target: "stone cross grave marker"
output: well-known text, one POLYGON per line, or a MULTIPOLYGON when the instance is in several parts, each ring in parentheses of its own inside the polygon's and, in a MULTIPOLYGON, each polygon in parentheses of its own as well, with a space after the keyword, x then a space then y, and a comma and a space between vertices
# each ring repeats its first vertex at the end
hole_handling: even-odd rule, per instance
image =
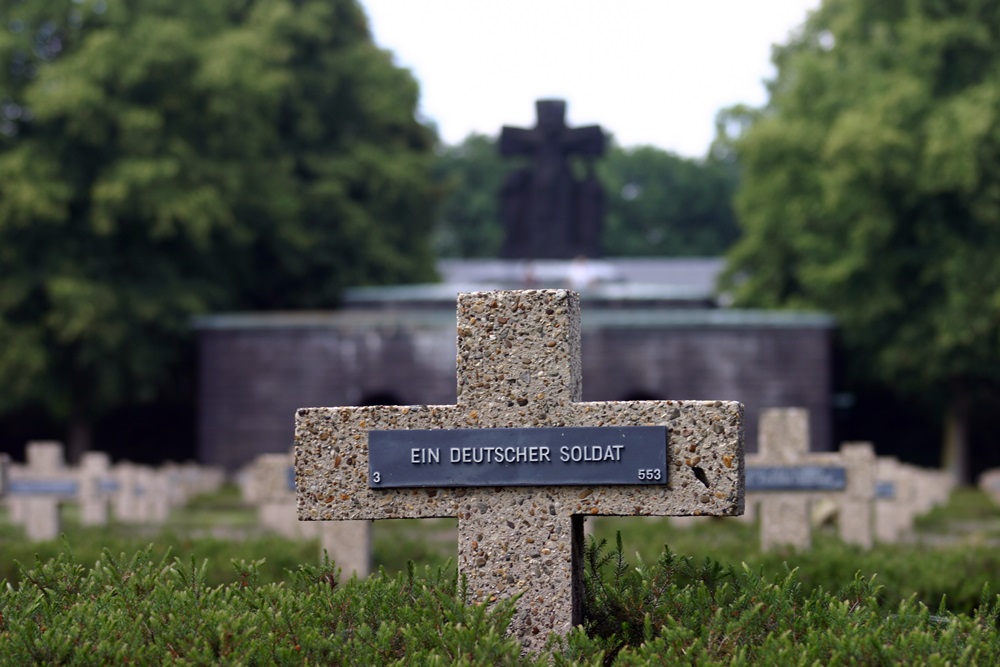
POLYGON ((24 526, 26 538, 32 542, 58 538, 62 528, 60 502, 67 497, 72 497, 78 493, 78 481, 68 474, 64 462, 62 443, 50 441, 34 441, 27 444, 25 451, 26 464, 18 468, 18 474, 11 476, 7 491, 9 495, 8 505, 12 521, 24 526))
POLYGON ((341 570, 341 576, 346 579, 355 574, 362 578, 371 573, 371 524, 367 521, 347 521, 330 524, 297 521, 296 509, 295 476, 293 461, 293 453, 280 454, 261 454, 246 468, 247 476, 244 492, 245 500, 257 508, 258 523, 264 528, 291 539, 319 539, 321 552, 325 551, 341 570))
POLYGON ((749 500, 759 505, 762 550, 785 544, 804 550, 811 546, 811 504, 828 497, 837 504, 840 537, 847 543, 867 548, 872 546, 872 509, 875 491, 875 456, 871 443, 844 443, 839 452, 809 452, 809 411, 798 408, 767 409, 761 416, 758 441, 759 453, 746 458, 746 490, 749 500))
POLYGON ((877 460, 877 470, 875 520, 875 539, 881 542, 890 543, 900 542, 905 533, 912 529, 914 519, 917 513, 916 494, 917 471, 914 467, 903 463, 894 457, 880 456, 877 460))
POLYGON ((0 499, 6 494, 8 485, 9 467, 11 463, 9 455, 5 453, 0 453, 0 499))
POLYGON ((565 289, 460 293, 457 310, 457 404, 439 405, 302 408, 296 414, 296 484, 300 520, 338 520, 458 517, 458 570, 467 577, 470 601, 488 603, 520 594, 511 628, 529 652, 541 650, 550 631, 564 634, 582 621, 583 518, 598 515, 626 516, 737 515, 743 510, 743 404, 723 401, 679 401, 581 402, 580 296, 565 289), (624 427, 646 426, 637 433, 624 427))
POLYGON ((26 464, 12 465, 9 473, 8 504, 11 522, 24 526, 27 538, 33 541, 56 539, 62 528, 60 506, 65 503, 75 503, 80 508, 79 521, 84 526, 103 525, 108 522, 108 502, 119 486, 113 476, 108 455, 102 452, 85 452, 78 467, 66 466, 64 460, 64 448, 62 443, 53 441, 32 441, 26 445, 26 464))
POLYGON ((980 476, 978 485, 981 490, 991 497, 996 504, 1000 505, 1000 468, 995 468, 984 471, 980 476))
POLYGON ((91 451, 83 454, 80 461, 78 475, 80 482, 79 493, 80 515, 80 524, 86 526, 98 526, 107 524, 109 520, 109 501, 112 495, 118 488, 117 482, 113 479, 110 456, 104 452, 91 451))
POLYGON ((167 477, 159 474, 154 468, 123 461, 116 468, 116 477, 119 488, 114 497, 113 504, 116 518, 123 523, 162 523, 168 518, 170 510, 170 496, 167 477))

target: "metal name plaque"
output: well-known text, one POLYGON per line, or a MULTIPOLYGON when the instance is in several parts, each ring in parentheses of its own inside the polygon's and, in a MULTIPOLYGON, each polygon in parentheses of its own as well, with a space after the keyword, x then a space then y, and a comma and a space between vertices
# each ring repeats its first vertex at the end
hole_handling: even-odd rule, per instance
POLYGON ((78 485, 76 481, 55 479, 28 479, 9 480, 8 491, 11 495, 71 496, 78 494, 78 485))
POLYGON ((119 491, 122 485, 117 480, 111 479, 100 479, 98 483, 98 491, 105 493, 115 493, 119 491))
POLYGON ((745 490, 749 492, 772 491, 838 491, 846 489, 846 469, 842 467, 803 466, 799 467, 747 467, 745 471, 745 490))
POLYGON ((417 487, 550 486, 571 485, 664 485, 667 480, 667 430, 665 426, 616 427, 516 428, 437 430, 373 430, 368 433, 369 487, 375 489, 417 487))
POLYGON ((889 481, 876 481, 875 497, 879 499, 894 499, 896 495, 896 486, 895 482, 889 481))

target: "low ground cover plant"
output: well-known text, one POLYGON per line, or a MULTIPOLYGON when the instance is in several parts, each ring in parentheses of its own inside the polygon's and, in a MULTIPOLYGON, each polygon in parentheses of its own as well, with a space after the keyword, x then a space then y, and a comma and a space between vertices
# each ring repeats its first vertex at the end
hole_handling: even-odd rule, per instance
POLYGON ((693 665, 932 664, 996 664, 1000 659, 1000 598, 983 589, 974 614, 955 614, 944 605, 934 610, 910 598, 886 613, 877 581, 859 576, 837 591, 804 588, 793 569, 774 579, 746 566, 736 569, 709 560, 701 564, 665 549, 654 564, 630 563, 619 540, 612 550, 603 542, 590 542, 586 555, 585 625, 563 639, 552 638, 544 655, 524 656, 518 641, 505 634, 513 612, 509 601, 487 607, 465 604, 463 583, 452 568, 423 569, 339 582, 334 564, 300 565, 282 582, 261 582, 260 562, 233 561, 234 583, 208 585, 206 562, 154 557, 149 547, 130 556, 105 551, 91 567, 81 563, 69 552, 22 567, 17 586, 4 582, 0 594, 0 665, 184 664, 189 665, 417 664, 462 665, 653 665, 677 661, 693 665))
POLYGON ((654 565, 630 565, 624 555, 620 535, 615 549, 607 551, 605 542, 591 542, 587 550, 586 624, 569 639, 569 650, 559 657, 566 664, 644 665, 677 662, 700 665, 929 664, 996 664, 1000 657, 1000 599, 984 585, 974 614, 955 614, 943 603, 934 611, 913 597, 901 601, 888 612, 877 577, 856 576, 836 591, 803 586, 794 569, 786 568, 784 575, 771 578, 745 564, 738 569, 707 559, 701 563, 665 548, 654 565))
POLYGON ((468 656, 498 664, 517 659, 520 646, 504 634, 512 613, 510 603, 488 608, 465 605, 457 577, 442 570, 354 579, 339 585, 335 566, 327 561, 322 566, 303 565, 290 572, 287 582, 263 583, 259 580, 259 562, 235 561, 236 583, 211 586, 206 583, 206 563, 153 558, 149 548, 130 557, 107 552, 89 569, 68 554, 22 569, 20 586, 7 586, 0 598, 0 665, 149 665, 172 664, 215 665, 389 664, 404 659, 421 664, 460 664, 468 656))
POLYGON ((64 541, 28 545, 9 527, 0 526, 0 665, 182 664, 187 665, 421 664, 542 665, 641 665, 677 662, 696 665, 1000 664, 1000 597, 996 596, 1000 551, 989 541, 1000 511, 973 492, 958 494, 948 510, 924 519, 919 527, 936 539, 959 523, 976 522, 978 533, 957 536, 954 545, 929 549, 881 547, 866 552, 843 545, 830 534, 819 534, 811 551, 762 554, 755 548, 755 527, 726 521, 683 529, 661 521, 601 519, 586 550, 585 624, 565 638, 552 638, 543 656, 522 656, 520 643, 506 634, 512 611, 507 603, 484 607, 465 604, 462 581, 447 558, 455 556, 453 526, 446 522, 385 522, 374 542, 379 574, 363 580, 338 581, 335 564, 317 560, 316 542, 295 542, 253 532, 253 520, 229 491, 179 512, 160 532, 116 526, 100 530, 68 525, 64 541), (229 520, 242 538, 224 539, 205 531, 229 520))
POLYGON ((880 544, 869 550, 846 545, 837 538, 833 527, 825 527, 814 532, 813 547, 807 551, 784 550, 762 553, 759 549, 759 526, 721 518, 680 528, 676 520, 651 521, 640 518, 602 518, 597 520, 594 535, 612 542, 619 531, 626 536, 627 553, 655 563, 665 544, 699 562, 707 557, 739 569, 743 563, 773 579, 780 579, 790 566, 796 570, 796 577, 803 588, 836 591, 860 575, 866 579, 877 578, 880 605, 887 613, 911 597, 934 610, 945 597, 951 611, 972 614, 978 606, 984 585, 1000 590, 1000 507, 978 489, 960 488, 953 493, 949 502, 917 520, 916 531, 905 544, 880 544))

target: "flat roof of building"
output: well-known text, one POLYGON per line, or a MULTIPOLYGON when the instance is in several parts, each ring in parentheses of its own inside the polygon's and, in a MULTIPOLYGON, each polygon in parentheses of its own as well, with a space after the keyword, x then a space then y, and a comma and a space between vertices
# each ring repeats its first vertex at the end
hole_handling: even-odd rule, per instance
MULTIPOLYGON (((828 314, 790 311, 726 309, 659 309, 598 308, 583 311, 581 315, 582 329, 622 328, 835 328, 835 319, 828 314)), ((448 309, 343 310, 335 311, 286 311, 218 314, 195 318, 194 325, 197 330, 239 330, 285 328, 383 329, 402 328, 453 328, 457 325, 454 306, 448 309)))
POLYGON ((596 260, 553 260, 445 259, 438 262, 442 283, 351 288, 345 291, 342 306, 338 310, 228 313, 199 317, 194 322, 196 329, 327 328, 362 329, 455 327, 455 304, 459 293, 504 289, 565 288, 584 277, 588 284, 575 287, 581 296, 583 328, 675 328, 692 327, 715 328, 833 328, 836 320, 828 314, 796 311, 749 310, 717 307, 716 281, 724 266, 723 258, 620 258, 596 260))

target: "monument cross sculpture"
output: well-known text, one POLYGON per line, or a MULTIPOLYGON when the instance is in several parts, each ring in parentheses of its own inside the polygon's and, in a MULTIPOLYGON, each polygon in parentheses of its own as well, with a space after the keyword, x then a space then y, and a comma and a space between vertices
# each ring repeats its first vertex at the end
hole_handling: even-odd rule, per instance
POLYGON ((565 122, 565 102, 561 100, 538 100, 536 104, 538 119, 536 127, 529 129, 504 126, 500 137, 499 150, 502 156, 529 156, 533 165, 512 172, 506 179, 501 192, 501 214, 506 230, 505 240, 500 255, 505 258, 550 259, 571 259, 578 256, 597 257, 601 254, 600 237, 604 204, 602 190, 589 164, 587 176, 581 181, 575 177, 569 160, 570 156, 597 157, 603 154, 605 145, 604 131, 598 126, 568 128, 565 122))
POLYGON ((450 405, 301 408, 296 414, 296 484, 299 520, 337 520, 458 517, 458 570, 467 577, 469 595, 474 602, 488 603, 520 594, 511 628, 529 651, 541 651, 549 631, 564 633, 582 620, 583 518, 591 515, 627 516, 736 515, 743 511, 743 404, 724 401, 670 401, 581 402, 580 308, 578 294, 564 290, 460 293, 457 310, 457 403, 450 405), (611 485, 571 478, 602 468, 619 477, 611 485), (481 470, 493 471, 506 481, 493 483, 481 470), (657 426, 637 433, 625 427, 657 426), (406 440, 413 428, 416 440, 406 440), (481 436, 489 445, 476 445, 481 436))

